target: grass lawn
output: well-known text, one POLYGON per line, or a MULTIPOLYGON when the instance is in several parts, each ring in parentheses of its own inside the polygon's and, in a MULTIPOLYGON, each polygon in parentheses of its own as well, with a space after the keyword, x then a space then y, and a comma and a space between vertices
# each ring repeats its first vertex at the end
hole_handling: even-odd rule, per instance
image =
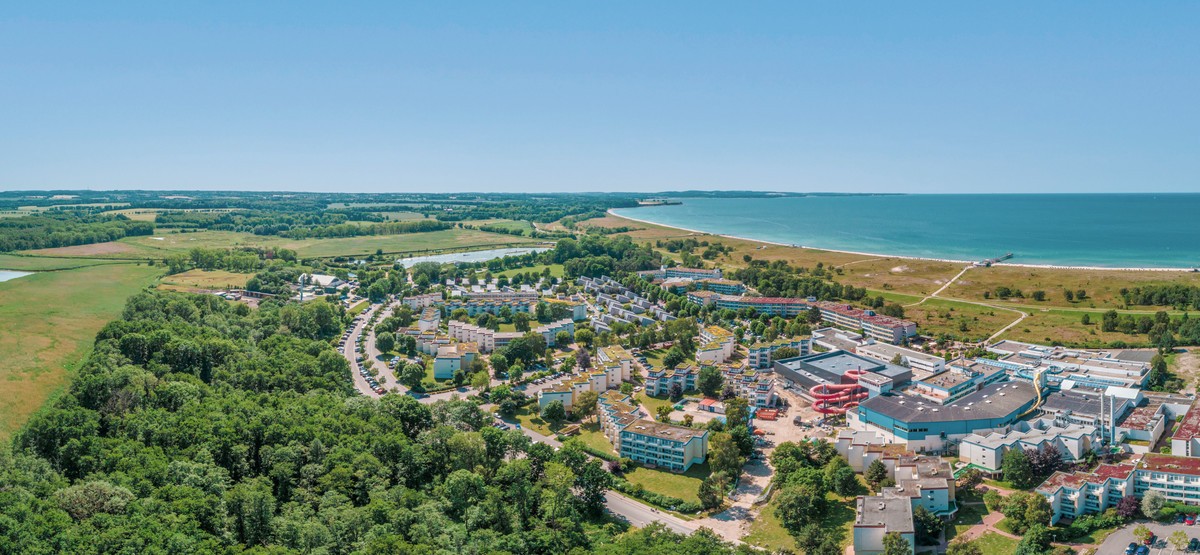
POLYGON ((1001 535, 994 532, 989 532, 971 542, 980 548, 982 552, 988 555, 1013 555, 1016 551, 1018 540, 1001 535))
POLYGON ((672 406, 675 404, 665 397, 655 397, 647 395, 644 391, 637 393, 637 394, 635 399, 646 408, 650 415, 655 416, 658 406, 672 406))
POLYGON ((982 523, 983 517, 989 513, 988 509, 983 504, 973 505, 960 505, 959 511, 956 515, 951 527, 947 528, 947 540, 951 540, 964 532, 973 526, 982 523))
POLYGON ((361 313, 367 309, 370 305, 370 300, 363 300, 346 311, 351 316, 355 316, 361 313))
POLYGON ((561 278, 564 274, 563 264, 552 264, 550 265, 536 265, 506 270, 493 274, 493 277, 510 277, 517 274, 524 273, 533 273, 539 275, 547 268, 550 268, 550 276, 561 278))
MULTIPOLYGON (((775 513, 776 501, 774 497, 761 509, 758 515, 751 523, 750 532, 744 539, 746 543, 771 550, 787 549, 794 551, 798 550, 794 540, 775 513)), ((836 535, 840 546, 844 548, 853 542, 852 530, 855 517, 854 499, 844 500, 831 493, 827 497, 829 508, 820 524, 825 531, 832 535, 836 535)))
POLYGON ((691 466, 687 472, 677 473, 662 469, 652 469, 639 466, 625 474, 625 478, 631 483, 639 484, 647 490, 663 495, 676 497, 685 501, 699 502, 698 489, 701 483, 710 473, 708 463, 691 466))
POLYGON ((936 298, 915 306, 904 307, 905 317, 917 323, 920 333, 934 336, 944 333, 956 338, 965 336, 973 340, 982 340, 993 334, 1017 319, 1020 315, 1013 311, 936 298), (961 326, 964 321, 968 330, 963 331, 961 326))
POLYGON ((39 273, 0 283, 0 362, 0 440, 5 441, 49 398, 66 384, 70 376, 91 349, 96 333, 111 320, 119 316, 128 297, 152 284, 162 272, 162 268, 131 264, 105 264, 70 270, 39 273))
POLYGON ((580 433, 576 436, 583 444, 600 451, 608 453, 617 454, 608 438, 600 431, 599 424, 594 421, 581 425, 580 433))
POLYGON ((195 289, 219 289, 244 287, 246 283, 254 274, 237 273, 221 270, 210 271, 195 269, 182 273, 165 276, 162 280, 163 284, 172 285, 195 289))

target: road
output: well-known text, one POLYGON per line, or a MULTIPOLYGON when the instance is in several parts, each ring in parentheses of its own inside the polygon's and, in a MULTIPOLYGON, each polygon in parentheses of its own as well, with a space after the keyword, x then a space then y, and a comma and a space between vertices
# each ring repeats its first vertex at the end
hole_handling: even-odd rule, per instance
MULTIPOLYGON (((366 323, 378 308, 378 305, 370 305, 368 309, 360 313, 361 319, 352 329, 348 337, 342 344, 344 357, 346 358, 350 365, 353 382, 356 389, 359 393, 372 398, 377 398, 381 396, 373 390, 360 373, 360 367, 356 360, 355 341, 365 328, 366 323)), ((367 360, 364 355, 364 361, 367 360)))

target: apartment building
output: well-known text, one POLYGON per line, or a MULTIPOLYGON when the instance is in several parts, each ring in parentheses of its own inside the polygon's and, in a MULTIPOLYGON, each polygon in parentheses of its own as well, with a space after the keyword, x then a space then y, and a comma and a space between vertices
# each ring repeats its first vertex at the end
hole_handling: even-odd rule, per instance
POLYGON ((744 309, 751 309, 760 314, 765 314, 773 316, 793 317, 804 313, 810 306, 810 302, 804 299, 780 297, 759 297, 739 295, 728 295, 706 290, 688 291, 686 296, 689 302, 703 306, 713 306, 718 309, 727 309, 737 311, 744 309))
POLYGON ((606 367, 615 366, 619 368, 620 376, 620 381, 631 381, 634 368, 634 356, 622 347, 618 345, 611 346, 600 348, 597 353, 598 366, 606 367))
POLYGON ((733 387, 738 396, 747 399, 749 406, 761 408, 774 407, 778 402, 775 380, 773 374, 753 369, 731 366, 723 366, 722 371, 726 385, 733 387))
POLYGON ((880 341, 895 344, 901 343, 907 339, 916 335, 916 323, 906 320, 878 314, 871 310, 860 309, 847 304, 825 301, 818 301, 811 304, 821 311, 822 320, 834 325, 856 331, 861 329, 864 335, 880 341))
POLYGON ((661 267, 657 270, 649 270, 637 272, 639 276, 649 279, 660 279, 683 278, 696 280, 705 279, 722 279, 723 275, 721 269, 707 269, 676 267, 661 267))
POLYGON ((423 309, 416 325, 420 331, 436 331, 440 325, 441 319, 441 313, 435 306, 430 306, 423 309))
POLYGON ((684 472, 694 464, 703 464, 707 457, 708 445, 708 430, 678 426, 641 418, 641 411, 628 396, 615 392, 608 392, 600 397, 598 405, 602 432, 612 441, 619 455, 648 466, 665 468, 677 472, 684 472))
POLYGON ((439 304, 443 301, 441 293, 426 293, 428 294, 417 295, 404 297, 401 301, 403 305, 415 311, 439 304))
POLYGON ((699 331, 699 343, 695 357, 698 362, 704 364, 716 364, 723 363, 733 356, 737 344, 732 332, 716 326, 707 326, 699 331))
POLYGON ((756 343, 748 347, 747 365, 751 368, 768 369, 772 367, 774 351, 786 347, 795 348, 801 357, 811 353, 811 347, 809 338, 791 338, 789 339, 778 339, 774 341, 756 343))
POLYGON ((455 343, 439 347, 434 362, 434 378, 442 380, 452 378, 457 371, 464 368, 469 368, 471 364, 479 355, 479 350, 477 345, 473 343, 455 343))
POLYGON ((503 300, 472 299, 451 299, 444 304, 448 314, 460 309, 465 310, 469 316, 473 317, 483 313, 498 315, 507 310, 511 313, 529 313, 533 312, 535 301, 521 299, 503 300))
POLYGON ((683 392, 695 389, 699 368, 691 365, 685 365, 674 369, 654 368, 648 370, 644 385, 647 394, 657 396, 667 395, 672 384, 678 384, 683 392))
POLYGON ((1118 503, 1122 497, 1129 495, 1140 497, 1149 491, 1156 491, 1165 496, 1167 500, 1192 505, 1200 505, 1200 458, 1148 453, 1125 463, 1101 465, 1091 472, 1055 472, 1035 490, 1047 498, 1053 511, 1051 523, 1056 523, 1063 518, 1075 518, 1082 515, 1102 512, 1118 503))

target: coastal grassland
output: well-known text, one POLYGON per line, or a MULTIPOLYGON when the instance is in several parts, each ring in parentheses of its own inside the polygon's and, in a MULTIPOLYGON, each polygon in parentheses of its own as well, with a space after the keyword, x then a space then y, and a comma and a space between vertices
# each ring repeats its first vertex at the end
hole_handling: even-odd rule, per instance
POLYGON ((874 258, 842 265, 838 268, 843 274, 837 278, 839 282, 876 291, 892 291, 918 295, 928 295, 934 293, 960 272, 966 264, 948 262, 895 258, 874 258))
POLYGON ((162 232, 152 236, 127 237, 113 242, 25 251, 31 255, 128 259, 160 258, 177 253, 184 253, 193 248, 221 249, 244 247, 275 247, 295 250, 301 257, 366 256, 380 250, 386 253, 415 253, 439 250, 524 245, 538 242, 534 239, 467 229, 454 229, 395 235, 379 235, 337 238, 317 238, 295 239, 226 231, 205 231, 190 233, 162 232))
MULTIPOLYGON (((773 496, 769 502, 763 506, 751 523, 749 534, 743 539, 746 543, 773 551, 783 549, 798 551, 794 538, 789 534, 776 514, 777 496, 773 496)), ((853 542, 853 525, 855 517, 854 498, 843 499, 832 493, 826 495, 828 509, 819 524, 824 531, 837 537, 840 546, 844 549, 853 542)))
POLYGON ((98 259, 66 258, 27 256, 8 254, 0 254, 0 269, 24 271, 44 271, 61 270, 106 264, 123 263, 118 261, 98 259))
MULTIPOLYGON (((1122 308, 1124 304, 1119 292, 1123 288, 1131 288, 1141 285, 1182 284, 1200 286, 1200 272, 1178 271, 1153 271, 1033 268, 1009 266, 996 266, 988 268, 973 268, 943 292, 943 296, 982 301, 984 291, 995 291, 996 287, 1004 286, 1023 291, 1025 299, 1008 298, 1007 302, 1019 302, 1031 307, 1094 308, 1122 308), (1063 292, 1068 289, 1073 292, 1081 289, 1086 291, 1088 297, 1081 301, 1068 302, 1063 292), (1046 291, 1046 301, 1033 301, 1030 296, 1034 290, 1046 291)), ((1128 307, 1152 309, 1156 307, 1128 307)))
POLYGON ((906 319, 916 322, 921 333, 927 335, 936 336, 944 333, 956 338, 967 337, 973 340, 983 340, 1019 318, 1020 314, 1010 310, 937 298, 932 298, 918 305, 904 307, 906 319))
POLYGON ((162 285, 174 286, 188 290, 206 290, 244 287, 253 274, 231 272, 223 270, 206 270, 194 269, 182 273, 165 276, 161 281, 162 285))
POLYGON ((1102 347, 1116 341, 1122 341, 1131 345, 1148 344, 1147 335, 1126 334, 1121 332, 1105 332, 1101 330, 1102 311, 1079 311, 1056 309, 1043 309, 1029 312, 1030 316, 1003 334, 1002 338, 1007 339, 1045 344, 1057 342, 1069 345, 1078 345, 1102 347), (1087 325, 1080 323, 1084 313, 1090 314, 1091 323, 1087 325))
POLYGON ((514 275, 524 273, 531 273, 539 275, 547 268, 550 268, 550 276, 561 278, 564 274, 564 268, 562 264, 551 264, 549 265, 536 265, 510 269, 494 273, 493 277, 511 277, 514 275))
POLYGON ((0 283, 0 376, 0 440, 6 440, 53 394, 66 384, 69 376, 91 349, 96 333, 107 323, 120 315, 127 298, 152 283, 161 273, 161 268, 134 264, 105 264, 60 271, 44 272, 0 283))

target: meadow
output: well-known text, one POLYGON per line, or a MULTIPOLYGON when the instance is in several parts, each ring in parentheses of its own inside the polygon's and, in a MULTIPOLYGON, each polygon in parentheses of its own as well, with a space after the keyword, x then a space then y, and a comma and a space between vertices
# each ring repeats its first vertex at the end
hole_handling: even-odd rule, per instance
POLYGON ((103 264, 68 270, 43 272, 0 283, 0 360, 5 361, 0 367, 0 441, 5 441, 50 397, 68 383, 68 379, 91 349, 96 334, 106 323, 119 316, 128 297, 153 283, 161 273, 162 268, 131 264, 103 264))

